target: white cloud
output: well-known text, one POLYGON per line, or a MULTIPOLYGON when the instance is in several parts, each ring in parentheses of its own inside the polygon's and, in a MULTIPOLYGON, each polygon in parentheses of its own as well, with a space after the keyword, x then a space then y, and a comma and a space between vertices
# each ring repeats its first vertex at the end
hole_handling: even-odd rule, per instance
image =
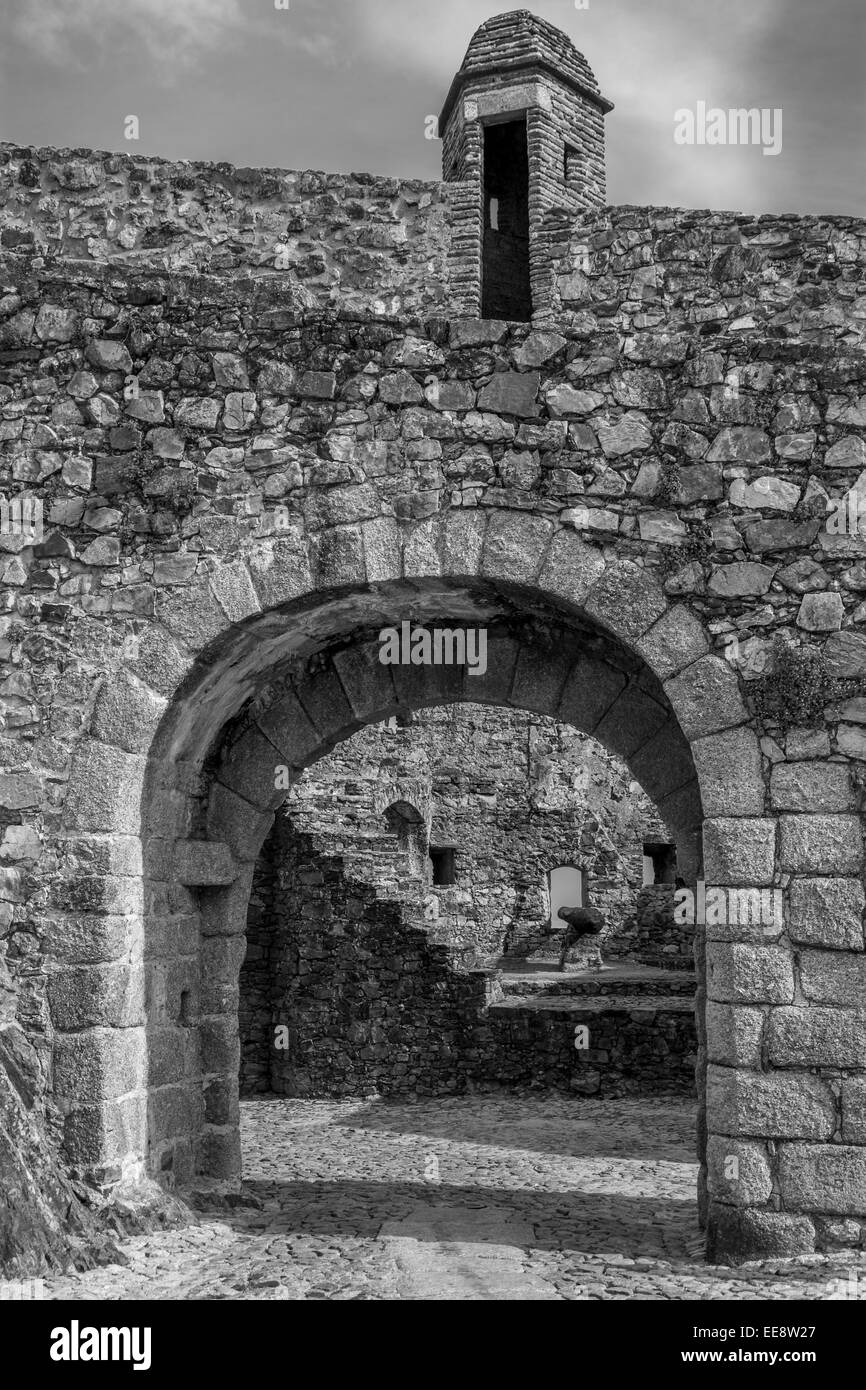
POLYGON ((76 51, 82 49, 117 51, 122 43, 144 45, 150 55, 169 68, 191 66, 203 52, 218 47, 230 31, 240 29, 246 21, 239 0, 13 0, 12 29, 20 41, 43 58, 58 63, 77 62, 83 55, 76 51))

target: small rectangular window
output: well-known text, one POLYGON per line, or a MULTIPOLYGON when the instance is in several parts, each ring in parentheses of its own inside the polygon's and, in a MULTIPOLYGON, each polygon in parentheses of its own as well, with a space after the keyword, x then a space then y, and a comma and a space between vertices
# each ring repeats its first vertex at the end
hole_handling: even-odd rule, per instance
POLYGON ((432 868, 432 881, 435 886, 452 886, 456 884, 455 851, 453 847, 437 847, 429 846, 429 852, 432 868))

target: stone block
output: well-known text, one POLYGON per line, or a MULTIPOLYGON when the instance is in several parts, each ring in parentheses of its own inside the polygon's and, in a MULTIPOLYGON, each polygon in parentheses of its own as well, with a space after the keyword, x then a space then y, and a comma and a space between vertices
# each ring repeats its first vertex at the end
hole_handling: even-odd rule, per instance
POLYGON ((205 887, 224 886, 234 881, 238 872, 230 851, 225 843, 206 840, 189 840, 175 842, 173 868, 175 877, 179 883, 189 887, 205 887))
POLYGON ((275 809, 285 798, 285 789, 278 788, 279 768, 283 765, 293 766, 289 753, 282 751, 260 730, 255 728, 246 732, 224 752, 224 760, 217 775, 220 783, 234 791, 258 810, 275 809))
POLYGON ((104 681, 97 695, 91 725, 91 734, 100 742, 130 753, 144 753, 148 751, 166 707, 166 701, 136 677, 122 670, 115 676, 104 681))
POLYGON ((151 1089, 148 1096, 148 1116, 151 1145, 175 1136, 188 1137, 196 1135, 204 1119, 204 1101, 198 1086, 181 1084, 151 1089))
POLYGON ((185 1078, 194 1079, 198 1073, 198 1039, 196 1030, 175 1026, 157 1026, 150 1025, 148 1029, 148 1079, 151 1086, 157 1087, 177 1082, 185 1078))
POLYGON ((672 743, 676 738, 678 733, 666 706, 657 701, 640 685, 633 683, 627 686, 596 726, 595 737, 626 761, 652 739, 666 730, 672 743))
POLYGON ((210 1079, 204 1086, 204 1119, 206 1124, 217 1126, 236 1126, 239 1122, 238 1088, 235 1079, 221 1078, 210 1079))
POLYGON ((778 945, 758 945, 749 943, 709 941, 707 945, 707 990, 709 999, 722 1003, 791 1003, 794 998, 794 977, 792 956, 785 947, 778 945))
POLYGON ((441 572, 449 575, 475 577, 480 570, 485 531, 487 523, 487 514, 472 509, 448 512, 444 519, 440 545, 441 572))
POLYGON ((629 561, 623 561, 608 567, 591 588, 583 604, 586 613, 608 627, 615 635, 628 642, 634 642, 658 621, 667 608, 667 602, 662 591, 648 570, 629 561))
POLYGON ((557 717, 588 733, 592 732, 625 688, 627 679, 623 672, 601 661, 588 657, 582 657, 574 668, 563 690, 557 717))
POLYGON ((793 878, 790 886, 788 926, 791 939, 796 942, 842 950, 862 950, 864 946, 863 914, 866 903, 863 887, 857 878, 793 878))
POLYGON ((787 1210, 827 1213, 845 1216, 866 1216, 866 1148, 839 1145, 786 1143, 779 1146, 779 1178, 782 1200, 787 1210))
POLYGON ((536 418, 539 413, 537 399, 540 382, 540 374, 534 371, 526 372, 497 372, 481 390, 478 400, 478 409, 501 415, 508 415, 523 418, 536 418))
POLYGON ((393 517, 378 517, 363 523, 362 527, 365 561, 367 576, 369 583, 381 583, 402 578, 402 538, 400 529, 393 517))
POLYGON ((831 634, 824 643, 823 653, 829 674, 841 678, 860 678, 866 675, 866 636, 852 631, 839 631, 831 634))
POLYGON ((233 1126, 227 1129, 208 1126, 204 1130, 198 1142, 196 1152, 196 1173, 217 1180, 228 1181, 239 1178, 241 1174, 241 1160, 240 1137, 237 1128, 233 1126))
MULTIPOLYGON (((400 668, 383 665, 379 659, 380 648, 378 642, 344 650, 336 654, 333 661, 354 714, 362 723, 377 722, 391 715, 398 704, 398 700, 392 674, 400 668)), ((422 672, 427 676, 445 668, 420 667, 411 669, 422 672)), ((459 668, 451 667, 447 671, 453 673, 459 672, 459 668)))
POLYGON ((519 512, 494 512, 490 518, 485 538, 481 572, 487 578, 505 580, 511 583, 532 583, 540 572, 553 532, 553 524, 546 519, 519 512))
POLYGON ((835 951, 804 950, 800 957, 801 988, 805 997, 815 1002, 842 1005, 859 1005, 866 1000, 866 954, 835 951))
POLYGON ((306 536, 299 527, 286 536, 278 536, 261 542, 250 551, 249 568, 252 581, 263 609, 271 609, 288 602, 310 591, 313 586, 306 536))
POLYGON ((735 1267, 750 1261, 769 1259, 785 1259, 814 1252, 815 1230, 813 1223, 806 1217, 755 1208, 740 1208, 713 1202, 710 1207, 707 1231, 707 1259, 709 1263, 735 1267))
POLYGON ((791 1007, 775 1008, 770 1011, 767 1036, 768 1058, 773 1067, 861 1066, 866 1055, 866 1009, 820 1007, 814 1004, 810 1007, 791 1007))
POLYGON ((125 957, 136 949, 143 936, 143 920, 140 916, 64 915, 59 914, 34 917, 34 924, 42 944, 43 951, 51 960, 63 965, 93 965, 110 963, 125 957))
POLYGON ((708 655, 665 682, 665 690, 671 702, 685 736, 690 739, 709 734, 745 723, 748 717, 741 698, 737 676, 727 661, 708 655))
POLYGON ((714 886, 765 886, 773 883, 775 856, 776 823, 773 819, 713 818, 706 821, 704 827, 704 862, 706 882, 714 886))
POLYGON ((751 1006, 724 1004, 708 1001, 706 1007, 707 1061, 723 1066, 758 1071, 761 1067, 761 1043, 765 1012, 760 1008, 751 1006))
POLYGON ((310 540, 311 566, 317 588, 337 587, 347 584, 365 584, 367 580, 362 528, 358 526, 345 525, 333 527, 318 533, 310 540))
POLYGON ((206 1074, 210 1073, 237 1074, 240 1058, 240 1047, 237 1018, 203 1017, 199 1027, 199 1041, 202 1073, 206 1074))
POLYGON ((210 588, 220 607, 230 621, 240 623, 252 615, 261 611, 261 605, 249 570, 243 561, 237 560, 233 562, 218 564, 210 574, 210 588))
POLYGON ((98 1103, 143 1090, 147 1080, 147 1061, 145 1033, 143 1028, 97 1028, 73 1034, 58 1034, 55 1041, 54 1058, 54 1095, 57 1100, 67 1102, 98 1103))
MULTIPOLYGON (((280 756, 275 757, 275 765, 280 763, 293 767, 303 767, 313 758, 321 747, 322 741, 321 735, 313 725, 295 692, 288 690, 257 717, 257 726, 280 756)), ((269 787, 274 790, 274 777, 272 773, 269 787)), ((347 695, 351 700, 351 692, 347 691, 347 695)))
POLYGON ((710 1065, 707 1070, 707 1110, 709 1126, 714 1133, 772 1138, 830 1139, 836 1127, 836 1107, 832 1091, 827 1083, 807 1072, 761 1073, 710 1065))
POLYGON ((771 1197, 773 1189, 770 1161, 766 1145, 754 1140, 746 1140, 713 1135, 709 1138, 707 1148, 708 1186, 711 1198, 718 1202, 743 1207, 763 1205, 771 1197))
POLYGON ((816 761, 804 763, 779 763, 773 768, 771 776, 771 796, 774 809, 815 814, 840 812, 854 809, 857 795, 852 787, 848 764, 816 761))
POLYGON ((61 969, 49 975, 48 996, 53 1027, 61 1032, 72 1032, 79 1029, 103 1027, 120 1029, 141 1026, 145 1023, 144 1010, 144 973, 142 968, 112 963, 61 969))
POLYGON ((860 822, 856 816, 838 814, 834 815, 783 815, 780 819, 780 857, 782 871, 801 874, 818 873, 832 875, 847 875, 859 873, 863 860, 863 840, 860 822))
POLYGON ((567 651, 546 654, 546 659, 540 665, 537 651, 532 648, 524 647, 520 652, 514 675, 509 702, 516 707, 551 715, 559 708, 564 689, 574 667, 573 653, 567 651))
POLYGON ((135 835, 140 829, 140 812, 146 761, 144 757, 131 754, 91 739, 84 739, 80 744, 73 758, 70 780, 64 811, 64 824, 70 829, 78 831, 101 831, 135 835))
POLYGON ((247 801, 226 787, 214 782, 211 789, 208 808, 208 832, 212 839, 225 840, 237 862, 248 863, 255 861, 274 820, 274 811, 258 811, 247 801))
POLYGON ((709 641, 702 625, 686 606, 678 605, 667 612, 642 636, 634 644, 659 680, 664 680, 701 659, 709 651, 709 641))
POLYGON ((692 751, 698 775, 705 814, 709 817, 761 816, 765 808, 765 795, 760 748, 755 733, 749 728, 742 727, 733 730, 721 731, 693 742, 692 751))
POLYGON ((202 581, 188 587, 171 588, 158 591, 155 601, 157 619, 192 653, 199 653, 226 633, 230 624, 212 592, 202 581))
POLYGON ((121 1166, 131 1156, 140 1157, 145 1153, 147 1145, 147 1099, 143 1093, 89 1105, 76 1106, 64 1116, 63 1135, 63 1149, 66 1160, 76 1168, 121 1166))

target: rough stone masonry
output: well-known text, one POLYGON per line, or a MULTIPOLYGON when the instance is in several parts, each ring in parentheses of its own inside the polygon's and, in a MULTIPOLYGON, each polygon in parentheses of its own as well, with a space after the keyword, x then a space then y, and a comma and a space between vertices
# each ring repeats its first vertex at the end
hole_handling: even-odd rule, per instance
POLYGON ((866 473, 866 224, 850 217, 767 216, 603 205, 603 99, 585 60, 551 27, 521 10, 481 26, 454 84, 443 121, 446 182, 245 169, 72 150, 1 147, 0 464, 4 492, 43 500, 45 537, 2 536, 2 675, 0 1081, 3 1263, 22 1272, 66 1257, 97 1192, 138 1209, 155 1190, 238 1181, 238 977, 253 868, 279 803, 274 763, 301 770, 365 724, 428 705, 471 701, 536 711, 591 734, 626 761, 675 833, 686 882, 782 889, 783 922, 697 930, 701 1188, 711 1258, 729 1262, 861 1242, 866 1215, 866 1041, 862 790, 866 743, 866 540, 824 530, 824 513, 866 473), (522 320, 480 319, 485 268, 501 275, 481 160, 487 123, 525 123, 530 303, 522 320), (465 685, 460 669, 382 667, 375 634, 404 620, 488 628, 488 672, 465 685))

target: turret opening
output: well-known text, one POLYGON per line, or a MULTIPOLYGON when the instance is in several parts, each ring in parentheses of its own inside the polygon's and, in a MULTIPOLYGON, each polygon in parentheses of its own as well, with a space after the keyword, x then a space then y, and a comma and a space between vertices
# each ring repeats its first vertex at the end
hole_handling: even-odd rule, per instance
POLYGON ((489 124, 484 129, 484 235, 482 313, 485 318, 528 322, 532 314, 529 249, 529 174, 526 119, 489 124))

